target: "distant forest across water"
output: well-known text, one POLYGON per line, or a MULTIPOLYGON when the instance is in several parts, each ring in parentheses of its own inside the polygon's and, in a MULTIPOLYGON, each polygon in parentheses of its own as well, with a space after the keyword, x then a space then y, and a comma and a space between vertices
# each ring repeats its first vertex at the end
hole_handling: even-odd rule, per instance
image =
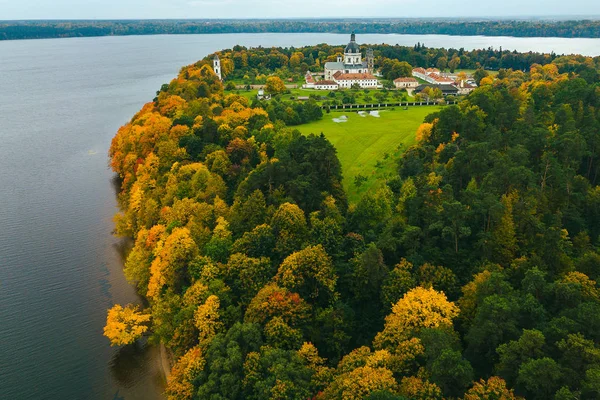
POLYGON ((435 19, 310 19, 260 20, 207 19, 203 20, 92 20, 0 21, 0 40, 36 39, 49 38, 169 34, 256 33, 305 33, 313 32, 346 33, 353 30, 357 33, 414 34, 437 34, 471 36, 478 35, 489 36, 539 37, 588 38, 600 38, 600 20, 589 19, 585 20, 475 20, 435 19))

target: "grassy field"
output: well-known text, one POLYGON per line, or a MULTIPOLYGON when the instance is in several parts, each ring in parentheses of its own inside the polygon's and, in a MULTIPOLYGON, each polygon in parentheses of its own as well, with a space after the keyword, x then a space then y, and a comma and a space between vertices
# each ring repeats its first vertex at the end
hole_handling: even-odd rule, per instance
POLYGON ((322 120, 296 127, 304 134, 324 134, 336 148, 343 169, 344 181, 344 186, 351 202, 356 202, 363 193, 375 187, 389 175, 395 167, 394 156, 399 154, 415 143, 415 132, 426 116, 431 113, 437 111, 440 107, 428 106, 412 107, 407 110, 400 109, 380 111, 379 118, 368 115, 363 117, 354 112, 333 112, 324 115, 322 120), (360 174, 368 179, 358 188, 355 184, 355 177, 360 174), (347 122, 334 122, 333 118, 338 118, 343 115, 348 118, 347 122))
MULTIPOLYGON (((464 72, 468 75, 471 76, 475 73, 476 69, 458 69, 453 73, 457 74, 460 72, 464 72)), ((485 70, 489 73, 488 74, 492 76, 496 76, 498 73, 498 71, 489 70, 485 70)), ((450 71, 445 71, 448 72, 450 71)))

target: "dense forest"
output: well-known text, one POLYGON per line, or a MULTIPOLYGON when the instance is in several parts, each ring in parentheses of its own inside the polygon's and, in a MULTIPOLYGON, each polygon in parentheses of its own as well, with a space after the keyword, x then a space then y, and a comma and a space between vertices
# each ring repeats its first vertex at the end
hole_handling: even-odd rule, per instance
POLYGON ((549 20, 449 20, 389 19, 367 19, 325 20, 313 19, 307 20, 291 19, 289 20, 156 20, 40 21, 0 21, 0 40, 104 36, 174 34, 252 33, 277 32, 297 33, 306 32, 346 33, 354 30, 358 33, 432 34, 532 37, 600 38, 600 20, 553 21, 549 20))
MULTIPOLYGON (((472 69, 495 70, 507 69, 527 71, 535 64, 544 65, 554 62, 564 72, 574 72, 588 80, 596 81, 600 65, 600 57, 562 56, 552 53, 520 52, 492 48, 471 50, 446 48, 431 48, 418 42, 415 46, 406 46, 382 44, 368 45, 374 51, 375 63, 384 78, 392 80, 402 76, 412 76, 412 67, 436 67, 443 71, 454 72, 458 69, 472 69)), ((267 48, 259 47, 250 49, 243 46, 238 46, 218 52, 221 59, 222 73, 226 80, 249 80, 264 83, 267 77, 275 72, 281 78, 293 77, 295 73, 303 79, 305 71, 322 72, 325 63, 336 60, 337 56, 343 55, 345 46, 339 45, 320 44, 298 48, 291 47, 287 48, 277 47, 267 48)), ((215 55, 205 57, 204 62, 210 62, 215 55)))
POLYGON ((263 102, 252 105, 238 94, 225 94, 207 59, 186 67, 117 133, 110 148, 111 166, 121 179, 120 212, 115 219, 117 234, 135 239, 125 265, 125 275, 148 300, 147 308, 117 305, 109 310, 105 334, 114 345, 128 345, 143 336, 170 349, 174 363, 166 391, 168 399, 518 399, 600 399, 600 186, 600 86, 597 74, 576 72, 598 68, 597 59, 574 57, 529 66, 526 71, 503 70, 459 103, 428 116, 416 133, 417 144, 398 157, 396 173, 376 190, 349 204, 341 184, 342 173, 335 149, 319 131, 305 137, 274 115, 263 102))

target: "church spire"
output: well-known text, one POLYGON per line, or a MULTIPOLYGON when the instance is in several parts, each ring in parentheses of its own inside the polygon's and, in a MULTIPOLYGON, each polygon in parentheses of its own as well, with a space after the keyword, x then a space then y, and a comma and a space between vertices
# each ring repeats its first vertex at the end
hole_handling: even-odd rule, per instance
POLYGON ((355 42, 356 38, 355 32, 353 31, 352 30, 351 37, 351 42, 355 42))

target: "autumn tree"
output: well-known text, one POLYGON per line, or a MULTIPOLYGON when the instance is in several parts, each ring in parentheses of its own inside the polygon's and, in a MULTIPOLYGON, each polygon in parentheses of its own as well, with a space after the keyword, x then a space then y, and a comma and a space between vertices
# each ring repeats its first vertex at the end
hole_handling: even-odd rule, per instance
POLYGON ((325 251, 322 245, 310 246, 304 249, 294 253, 287 257, 280 266, 275 279, 279 284, 291 290, 296 291, 304 298, 308 299, 313 302, 319 302, 323 304, 335 298, 336 294, 335 289, 337 278, 331 260, 325 251))
POLYGON ((206 348, 215 335, 217 334, 222 327, 222 324, 219 320, 219 310, 220 302, 218 296, 212 295, 207 298, 204 304, 199 306, 194 313, 194 323, 199 333, 199 343, 201 347, 206 348))
POLYGON ((267 79, 265 85, 265 91, 270 94, 274 94, 273 95, 286 92, 287 90, 284 83, 282 79, 276 76, 272 76, 268 78, 267 79))
POLYGON ((138 306, 127 305, 125 308, 118 304, 108 310, 106 325, 104 328, 104 334, 110 341, 112 346, 121 346, 131 344, 145 333, 149 330, 147 324, 150 320, 150 315, 138 311, 138 306))
POLYGON ((482 379, 474 384, 472 388, 468 390, 464 397, 464 400, 518 400, 519 398, 514 395, 513 391, 506 387, 506 383, 503 379, 496 376, 492 376, 487 381, 482 379))
POLYGON ((159 296, 162 288, 166 285, 176 285, 181 278, 181 274, 187 265, 197 253, 198 249, 194 241, 191 236, 189 229, 185 228, 175 228, 167 238, 161 248, 159 253, 153 261, 150 268, 150 277, 147 296, 151 298, 155 298, 159 296))
POLYGON ((246 311, 245 320, 248 322, 263 324, 274 317, 278 317, 292 326, 296 326, 307 319, 310 308, 302 298, 296 293, 291 292, 284 287, 280 287, 274 282, 264 286, 251 301, 246 311))
POLYGON ((454 303, 448 301, 444 293, 435 290, 430 288, 428 289, 418 287, 411 290, 402 297, 392 308, 392 313, 386 317, 385 322, 384 330, 375 337, 374 345, 379 348, 393 348, 416 332, 421 328, 436 327, 443 325, 452 326, 452 321, 458 314, 459 310, 454 303))
POLYGON ((412 376, 408 377, 403 377, 400 384, 399 391, 400 394, 411 399, 420 400, 442 400, 443 398, 441 389, 437 385, 417 376, 412 376))
POLYGON ((172 369, 170 375, 167 380, 167 385, 165 392, 168 400, 193 400, 196 390, 194 382, 204 367, 205 362, 200 347, 196 346, 187 351, 175 364, 172 369))

